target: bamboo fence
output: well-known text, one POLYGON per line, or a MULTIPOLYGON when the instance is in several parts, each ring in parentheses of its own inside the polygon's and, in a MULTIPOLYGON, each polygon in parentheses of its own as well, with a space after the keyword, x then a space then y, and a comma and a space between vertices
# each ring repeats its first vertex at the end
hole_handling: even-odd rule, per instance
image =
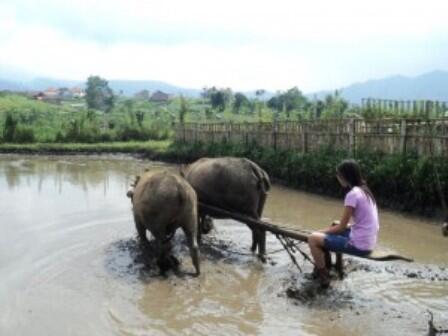
POLYGON ((175 124, 175 135, 177 141, 185 143, 233 143, 266 147, 282 150, 296 150, 304 153, 316 151, 323 148, 337 150, 344 150, 352 153, 359 151, 379 152, 389 154, 415 153, 420 155, 448 157, 448 118, 441 119, 384 119, 376 120, 346 119, 302 121, 286 121, 271 123, 234 123, 230 122, 210 123, 181 123, 175 124))

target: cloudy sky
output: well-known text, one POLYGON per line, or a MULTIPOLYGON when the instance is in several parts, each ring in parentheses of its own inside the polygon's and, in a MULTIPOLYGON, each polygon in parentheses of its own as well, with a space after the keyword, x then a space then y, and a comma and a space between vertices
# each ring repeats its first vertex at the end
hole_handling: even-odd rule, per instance
POLYGON ((0 75, 21 73, 67 79, 84 79, 91 74, 97 74, 109 79, 141 79, 160 80, 191 88, 215 85, 240 90, 258 89, 281 90, 296 86, 306 92, 324 89, 334 89, 354 82, 398 74, 412 76, 437 69, 448 70, 448 1, 427 0, 423 1, 380 0, 372 1, 351 0, 327 1, 322 0, 304 1, 293 0, 257 1, 229 0, 159 0, 110 0, 104 1, 62 0, 0 0, 0 75))

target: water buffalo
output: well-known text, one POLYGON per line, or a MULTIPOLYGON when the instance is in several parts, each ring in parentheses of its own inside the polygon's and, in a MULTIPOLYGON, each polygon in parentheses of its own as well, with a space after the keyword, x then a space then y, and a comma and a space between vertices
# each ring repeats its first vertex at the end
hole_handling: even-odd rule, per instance
POLYGON ((127 196, 132 199, 134 220, 139 237, 144 242, 148 242, 146 235, 146 230, 150 231, 154 238, 158 252, 158 262, 160 266, 168 260, 168 254, 171 245, 170 241, 176 230, 180 227, 184 232, 187 238, 194 267, 197 275, 200 273, 199 258, 199 252, 197 240, 197 197, 195 192, 191 186, 182 177, 166 171, 147 171, 141 176, 137 178, 133 189, 129 190, 127 196))
MULTIPOLYGON (((245 158, 225 157, 220 158, 203 158, 187 166, 182 168, 181 173, 196 191, 199 201, 213 206, 247 215, 257 219, 261 217, 268 191, 270 188, 270 180, 268 174, 255 163, 245 158)), ((252 245, 251 249, 254 253, 258 249, 258 253, 261 259, 265 260, 266 244, 266 232, 263 230, 252 228, 252 245)), ((204 223, 205 214, 199 213, 200 219, 200 223, 204 223)), ((203 229, 200 224, 199 232, 203 229)))

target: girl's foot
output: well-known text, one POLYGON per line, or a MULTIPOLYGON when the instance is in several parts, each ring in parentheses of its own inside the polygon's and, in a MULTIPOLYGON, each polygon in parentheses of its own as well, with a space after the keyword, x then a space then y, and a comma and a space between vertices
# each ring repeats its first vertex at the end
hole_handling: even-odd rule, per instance
POLYGON ((329 272, 326 268, 319 268, 321 269, 315 268, 315 272, 317 276, 317 278, 321 287, 327 289, 330 285, 331 280, 329 272))

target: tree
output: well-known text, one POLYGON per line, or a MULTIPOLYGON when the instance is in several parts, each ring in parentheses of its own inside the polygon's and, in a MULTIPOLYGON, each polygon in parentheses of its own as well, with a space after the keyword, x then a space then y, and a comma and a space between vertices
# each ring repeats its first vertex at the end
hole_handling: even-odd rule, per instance
POLYGON ((212 108, 217 109, 222 112, 222 110, 223 112, 230 101, 232 97, 232 92, 230 88, 224 89, 218 89, 215 87, 211 87, 213 88, 204 88, 202 93, 201 94, 202 98, 207 99, 209 100, 212 107, 212 108))
POLYGON ((112 90, 109 86, 107 81, 98 76, 90 76, 87 81, 86 88, 86 98, 87 106, 92 109, 96 109, 101 110, 107 112, 111 111, 114 106, 115 101, 115 97, 112 90))
POLYGON ((179 118, 179 122, 183 124, 185 120, 185 117, 188 111, 188 107, 186 99, 181 95, 180 97, 180 101, 179 118))
POLYGON ((316 119, 320 119, 321 116, 325 106, 322 100, 317 100, 314 105, 314 107, 315 111, 314 116, 316 119))
POLYGON ((254 104, 253 109, 253 110, 256 108, 258 112, 258 115, 260 122, 262 118, 262 108, 263 110, 264 102, 261 100, 262 96, 267 92, 263 89, 259 89, 255 91, 256 99, 254 99, 253 103, 254 104))
POLYGON ((270 99, 267 103, 269 107, 279 112, 283 111, 287 114, 288 118, 290 113, 293 110, 304 109, 308 103, 307 99, 297 87, 294 87, 283 93, 279 93, 275 96, 270 99))
POLYGON ((267 92, 263 89, 259 89, 255 91, 256 98, 257 97, 261 99, 261 97, 267 92))
POLYGON ((349 106, 348 102, 342 98, 342 97, 339 91, 335 91, 335 93, 326 95, 326 96, 323 103, 324 103, 324 108, 323 117, 328 118, 343 118, 343 117, 349 106))
POLYGON ((133 111, 134 105, 134 100, 130 99, 126 99, 123 104, 129 114, 130 113, 133 111))
POLYGON ((243 93, 237 92, 236 94, 235 92, 233 103, 233 109, 234 113, 239 113, 241 108, 245 106, 248 106, 250 103, 248 99, 243 93))

